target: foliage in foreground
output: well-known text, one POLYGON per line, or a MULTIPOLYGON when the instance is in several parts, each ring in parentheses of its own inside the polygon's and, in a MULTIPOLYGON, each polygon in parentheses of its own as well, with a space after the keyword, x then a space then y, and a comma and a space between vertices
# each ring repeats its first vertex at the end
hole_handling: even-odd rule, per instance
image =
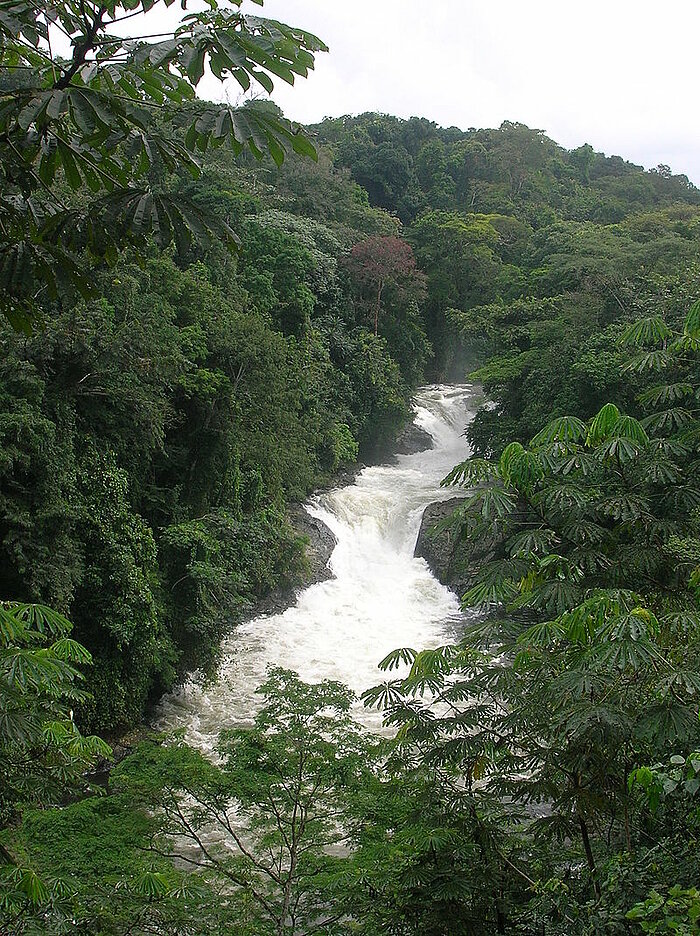
POLYGON ((607 402, 591 420, 559 415, 525 446, 513 441, 495 462, 473 457, 455 468, 445 482, 465 485, 466 495, 452 522, 465 543, 464 560, 472 582, 463 600, 466 606, 481 606, 486 615, 455 645, 424 651, 397 650, 382 663, 387 670, 409 661, 410 677, 390 681, 366 694, 366 703, 380 705, 401 738, 416 745, 424 762, 442 767, 486 822, 496 803, 511 813, 489 829, 495 841, 511 844, 494 863, 493 874, 528 879, 534 895, 524 907, 509 897, 505 914, 517 931, 556 933, 696 932, 698 916, 696 903, 700 721, 700 492, 698 488, 700 303, 694 303, 676 332, 658 315, 636 320, 621 336, 621 347, 634 350, 626 369, 637 381, 638 402, 648 413, 641 421, 607 402))
POLYGON ((73 721, 73 706, 83 698, 81 668, 91 663, 90 655, 84 647, 70 637, 71 624, 54 610, 38 605, 6 602, 0 605, 0 759, 2 763, 0 778, 0 822, 4 826, 17 808, 32 804, 56 803, 74 791, 84 789, 84 772, 100 756, 107 756, 111 750, 97 737, 83 737, 73 721))
POLYGON ((92 282, 78 254, 85 250, 92 259, 113 262, 124 245, 141 251, 149 235, 163 248, 174 242, 182 251, 197 237, 206 243, 220 238, 234 245, 238 238, 226 221, 200 210, 197 202, 163 185, 163 174, 180 167, 198 176, 201 156, 209 147, 228 143, 236 154, 249 149, 258 159, 268 152, 279 164, 288 150, 315 156, 315 149, 297 129, 269 109, 192 105, 199 82, 207 71, 220 80, 231 76, 244 91, 258 85, 271 92, 273 75, 291 83, 314 67, 314 53, 327 49, 316 36, 278 22, 242 14, 238 0, 228 8, 211 3, 206 11, 187 14, 172 34, 150 34, 152 2, 60 3, 48 7, 18 0, 0 9, 0 66, 3 72, 3 97, 0 118, 3 194, 0 203, 0 274, 4 288, 0 309, 15 327, 28 333, 41 312, 40 295, 54 299, 74 287, 89 296, 92 282), (122 38, 119 23, 137 16, 144 20, 145 37, 122 38), (68 43, 68 56, 54 55, 54 45, 68 43), (163 107, 169 108, 175 124, 160 119, 163 107))

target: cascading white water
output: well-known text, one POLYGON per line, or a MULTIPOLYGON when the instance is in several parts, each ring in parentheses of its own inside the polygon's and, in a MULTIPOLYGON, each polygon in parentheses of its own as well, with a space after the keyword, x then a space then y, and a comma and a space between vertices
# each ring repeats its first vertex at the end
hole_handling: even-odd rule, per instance
MULTIPOLYGON (((339 540, 329 562, 335 578, 312 586, 301 593, 296 604, 281 614, 257 618, 237 628, 223 645, 223 661, 216 681, 203 684, 193 679, 161 701, 156 721, 161 729, 185 728, 188 742, 210 752, 221 729, 249 722, 260 703, 254 689, 263 681, 269 664, 296 670, 308 683, 327 678, 340 680, 359 693, 386 678, 376 665, 392 649, 405 646, 420 648, 441 643, 453 633, 460 614, 457 598, 436 580, 423 559, 414 558, 413 551, 424 507, 429 503, 454 496, 455 491, 438 486, 451 467, 468 455, 462 431, 472 414, 470 406, 475 391, 470 386, 430 386, 419 391, 415 397, 417 425, 433 437, 434 449, 397 458, 397 464, 365 468, 352 485, 320 495, 306 509, 329 526, 339 540)), ((380 715, 356 705, 356 717, 374 731, 381 727, 380 715)))

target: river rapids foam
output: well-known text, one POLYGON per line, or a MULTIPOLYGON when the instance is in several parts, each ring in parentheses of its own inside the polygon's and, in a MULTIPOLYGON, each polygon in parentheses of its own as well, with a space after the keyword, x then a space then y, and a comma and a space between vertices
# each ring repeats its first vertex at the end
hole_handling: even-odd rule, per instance
MULTIPOLYGON (((264 680, 267 666, 277 665, 297 671, 305 681, 316 682, 326 678, 342 681, 358 693, 386 679, 376 664, 394 648, 408 646, 419 648, 437 645, 454 635, 462 619, 457 598, 436 580, 423 559, 412 556, 424 508, 428 503, 454 497, 454 489, 440 487, 441 478, 469 453, 462 431, 474 412, 475 389, 470 386, 434 386, 421 388, 415 396, 416 424, 432 436, 435 448, 415 454, 398 456, 395 464, 365 468, 353 484, 319 495, 305 509, 328 525, 339 540, 329 562, 335 577, 301 591, 296 604, 282 613, 256 618, 238 627, 224 642, 218 678, 204 682, 194 677, 162 699, 155 717, 159 730, 185 729, 185 740, 207 752, 212 752, 220 729, 250 723, 260 701, 254 690, 264 680)), ((381 716, 375 711, 365 710, 359 702, 354 710, 358 720, 374 731, 381 730, 381 716)))

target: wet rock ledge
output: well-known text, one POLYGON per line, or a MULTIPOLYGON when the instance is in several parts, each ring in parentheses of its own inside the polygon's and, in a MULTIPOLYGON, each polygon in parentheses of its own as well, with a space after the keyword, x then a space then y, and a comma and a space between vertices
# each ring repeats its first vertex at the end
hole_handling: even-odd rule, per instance
POLYGON ((463 501, 464 497, 455 497, 448 500, 429 504, 424 511, 414 551, 414 556, 424 558, 436 578, 460 597, 467 589, 467 576, 464 566, 465 555, 463 545, 457 542, 452 530, 436 531, 435 526, 451 514, 463 501))
POLYGON ((434 448, 434 441, 431 435, 425 430, 421 428, 414 423, 410 423, 400 432, 391 448, 391 455, 409 455, 432 449, 434 448))
POLYGON ((259 599, 250 607, 245 615, 244 620, 250 620, 262 615, 279 614, 295 604, 300 591, 312 585, 334 577, 328 566, 329 559, 338 540, 328 526, 319 519, 308 515, 301 505, 293 504, 288 507, 288 518, 290 525, 296 534, 307 539, 306 550, 307 568, 305 572, 293 586, 286 585, 274 589, 259 599))
POLYGON ((493 559, 496 554, 497 544, 493 538, 480 539, 477 543, 457 539, 453 530, 436 531, 435 526, 451 514, 466 498, 460 495, 444 501, 431 503, 425 508, 413 555, 424 558, 436 578, 461 598, 470 587, 474 574, 487 562, 493 559))
POLYGON ((288 511, 290 523, 297 534, 307 538, 306 555, 308 563, 308 573, 300 584, 302 588, 330 578, 334 575, 328 567, 331 555, 337 543, 337 539, 335 535, 325 523, 318 518, 311 516, 299 505, 293 505, 288 511))
POLYGON ((397 455, 410 455, 429 450, 434 448, 434 441, 431 435, 413 422, 411 422, 398 431, 398 434, 389 436, 376 442, 373 449, 364 454, 370 465, 391 465, 397 463, 397 455))

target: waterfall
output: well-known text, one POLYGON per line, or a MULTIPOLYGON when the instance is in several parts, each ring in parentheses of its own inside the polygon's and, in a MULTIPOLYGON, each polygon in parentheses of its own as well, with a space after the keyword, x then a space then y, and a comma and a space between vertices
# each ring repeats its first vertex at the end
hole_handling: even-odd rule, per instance
MULTIPOLYGON (((459 625, 461 615, 457 598, 434 578, 425 561, 412 555, 423 511, 428 503, 453 497, 455 491, 440 487, 440 480, 468 454, 463 432, 474 410, 472 386, 432 386, 420 389, 415 397, 416 423, 433 437, 434 449, 415 454, 398 456, 395 464, 364 468, 353 484, 317 496, 305 508, 330 527, 339 540, 329 562, 335 577, 301 591, 296 604, 282 613, 256 618, 238 627, 224 643, 218 678, 203 683, 194 678, 162 700, 156 717, 159 729, 185 728, 187 742, 210 752, 221 728, 249 723, 259 704, 255 692, 270 665, 294 669, 309 683, 334 678, 350 686, 358 694, 386 678, 376 665, 390 650, 407 645, 419 649, 449 640, 459 625)), ((372 730, 381 730, 381 717, 357 703, 355 716, 372 730)))

